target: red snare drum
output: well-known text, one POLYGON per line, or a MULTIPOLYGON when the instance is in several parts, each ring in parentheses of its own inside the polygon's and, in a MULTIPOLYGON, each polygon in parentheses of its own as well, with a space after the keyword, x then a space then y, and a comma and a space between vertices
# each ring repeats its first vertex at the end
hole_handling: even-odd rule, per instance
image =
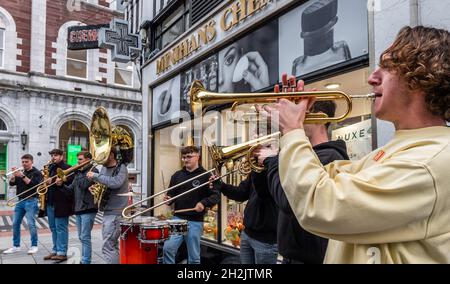
POLYGON ((150 223, 157 218, 149 217, 144 217, 140 218, 136 218, 132 221, 124 221, 120 223, 121 228, 120 245, 120 264, 158 264, 158 248, 157 244, 153 244, 147 243, 144 244, 139 241, 140 225, 146 222, 150 223))
POLYGON ((140 226, 140 234, 139 239, 141 243, 158 243, 163 242, 167 239, 169 238, 170 228, 170 227, 167 221, 154 221, 154 222, 142 224, 140 226))

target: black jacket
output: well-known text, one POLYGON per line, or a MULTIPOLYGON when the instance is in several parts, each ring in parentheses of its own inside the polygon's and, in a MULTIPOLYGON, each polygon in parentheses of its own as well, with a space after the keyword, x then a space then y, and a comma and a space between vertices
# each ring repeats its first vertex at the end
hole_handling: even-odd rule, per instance
MULTIPOLYGON (((10 181, 9 184, 11 186, 16 186, 16 195, 18 195, 27 190, 35 186, 41 182, 42 180, 42 175, 40 171, 34 167, 27 171, 24 171, 24 175, 32 181, 28 184, 25 183, 22 178, 15 178, 14 182, 10 181)), ((30 191, 23 195, 19 196, 19 200, 21 200, 31 195, 36 193, 37 188, 34 188, 36 189, 30 191)), ((33 197, 35 198, 38 196, 36 195, 33 197)))
MULTIPOLYGON (((47 196, 46 205, 54 206, 55 210, 55 217, 70 217, 73 213, 73 195, 69 195, 64 191, 66 191, 64 185, 71 185, 73 178, 73 176, 69 176, 62 186, 58 186, 55 184, 48 188, 47 196)), ((49 176, 51 177, 56 175, 58 167, 64 170, 71 167, 64 162, 61 162, 57 164, 52 164, 49 169, 49 176)), ((56 178, 52 179, 52 183, 55 182, 56 178)))
MULTIPOLYGON (((86 177, 87 171, 88 173, 91 167, 85 167, 85 169, 80 170, 76 172, 72 184, 64 186, 67 191, 68 195, 73 195, 74 199, 74 211, 76 215, 79 215, 89 213, 98 213, 98 208, 96 204, 94 204, 94 198, 88 188, 94 184, 94 181, 89 181, 86 177)), ((92 172, 98 173, 98 171, 95 167, 92 172)))
POLYGON ((247 179, 243 180, 238 186, 235 186, 219 182, 219 190, 230 199, 240 202, 248 201, 245 207, 244 214, 244 218, 243 222, 245 227, 244 231, 251 238, 264 243, 275 244, 277 241, 277 221, 278 209, 276 204, 270 195, 268 189, 268 184, 266 178, 267 172, 263 171, 262 173, 256 173, 252 172, 247 179))
MULTIPOLYGON (((208 183, 205 186, 187 194, 173 201, 175 211, 178 210, 194 208, 198 202, 201 202, 205 208, 210 208, 220 202, 220 195, 217 189, 210 189, 208 183)), ((196 176, 207 171, 202 166, 191 172, 188 171, 184 168, 176 172, 171 178, 169 187, 173 186, 196 176)), ((167 196, 173 197, 189 190, 201 184, 209 182, 210 173, 209 175, 204 175, 188 183, 168 191, 167 196)), ((203 218, 206 210, 202 212, 189 211, 175 214, 177 217, 191 221, 203 222, 203 218)))
MULTIPOLYGON (((302 228, 290 206, 280 182, 278 170, 278 156, 267 158, 264 163, 268 173, 269 191, 279 208, 278 223, 278 249, 280 254, 285 258, 305 263, 322 263, 327 249, 328 240, 310 233, 302 228)), ((340 140, 323 143, 312 147, 322 164, 325 165, 335 160, 349 160, 347 153, 345 142, 340 140)))

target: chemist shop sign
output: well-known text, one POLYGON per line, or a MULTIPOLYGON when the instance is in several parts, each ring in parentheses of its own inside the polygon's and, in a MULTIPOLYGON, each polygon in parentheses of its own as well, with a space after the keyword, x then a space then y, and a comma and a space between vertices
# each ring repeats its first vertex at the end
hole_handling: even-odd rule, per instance
POLYGON ((95 49, 99 48, 98 36, 101 28, 108 28, 110 24, 106 24, 102 25, 95 25, 77 26, 73 26, 68 28, 68 50, 76 50, 95 49))

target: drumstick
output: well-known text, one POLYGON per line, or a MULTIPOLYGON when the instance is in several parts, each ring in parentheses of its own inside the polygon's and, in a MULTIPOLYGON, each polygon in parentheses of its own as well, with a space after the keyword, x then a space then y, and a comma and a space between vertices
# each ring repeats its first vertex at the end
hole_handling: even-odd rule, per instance
MULTIPOLYGON (((197 208, 191 208, 189 209, 183 209, 172 212, 175 214, 176 213, 188 212, 193 211, 197 208)), ((209 208, 205 207, 204 211, 206 212, 209 208)))
POLYGON ((197 208, 189 208, 191 209, 186 209, 178 210, 174 211, 174 213, 178 213, 187 212, 193 211, 197 208))

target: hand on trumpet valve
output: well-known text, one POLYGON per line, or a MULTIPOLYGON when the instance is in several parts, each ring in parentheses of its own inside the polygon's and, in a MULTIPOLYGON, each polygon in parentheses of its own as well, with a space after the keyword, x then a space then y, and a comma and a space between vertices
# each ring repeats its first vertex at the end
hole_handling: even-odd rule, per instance
POLYGON ((17 167, 12 167, 12 171, 14 172, 13 175, 15 177, 20 178, 24 176, 24 175, 21 171, 17 171, 17 167))
MULTIPOLYGON (((303 129, 304 120, 308 111, 315 102, 315 98, 311 97, 299 98, 297 104, 286 99, 281 99, 276 103, 270 106, 266 105, 262 106, 256 106, 257 110, 260 114, 269 118, 270 119, 275 118, 283 135, 295 129, 303 129)), ((290 86, 282 91, 291 92, 296 91, 300 92, 304 90, 304 81, 302 80, 296 82, 295 76, 291 76, 288 81, 287 75, 283 72, 282 79, 282 86, 290 86), (291 86, 296 86, 296 88, 289 87, 291 86)), ((280 93, 280 85, 275 85, 274 90, 275 93, 280 93)))
POLYGON ((278 155, 278 149, 274 146, 271 143, 271 145, 267 147, 265 146, 259 147, 254 151, 254 155, 258 160, 258 164, 263 165, 264 165, 264 161, 269 157, 273 157, 277 155, 278 155))
POLYGON ((204 205, 200 202, 198 202, 194 208, 194 211, 199 212, 203 212, 205 209, 204 205))

